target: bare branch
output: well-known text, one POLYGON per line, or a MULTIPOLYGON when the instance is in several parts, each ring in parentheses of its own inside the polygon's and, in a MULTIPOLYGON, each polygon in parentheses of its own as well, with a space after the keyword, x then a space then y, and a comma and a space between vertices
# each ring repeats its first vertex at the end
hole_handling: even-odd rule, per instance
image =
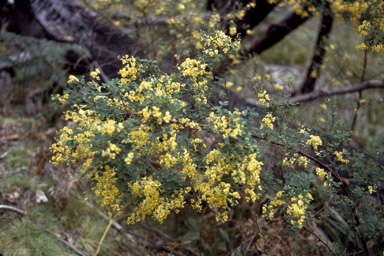
POLYGON ((25 215, 25 212, 15 207, 6 205, 0 205, 0 209, 11 210, 23 215, 25 215))
POLYGON ((294 12, 291 12, 279 22, 275 24, 270 25, 270 26, 262 35, 258 36, 254 36, 251 40, 251 45, 249 49, 242 49, 242 55, 246 56, 253 53, 260 54, 271 47, 279 42, 287 35, 306 22, 306 21, 313 16, 302 17, 294 12))
POLYGON ((63 244, 79 255, 82 256, 87 256, 89 255, 80 250, 73 245, 57 236, 57 235, 50 231, 40 224, 39 223, 35 223, 31 222, 32 225, 37 228, 45 232, 55 239, 63 244))
POLYGON ((357 92, 362 90, 380 88, 384 88, 384 80, 368 80, 361 83, 350 86, 345 87, 327 91, 323 90, 317 91, 310 93, 296 96, 289 99, 289 102, 294 103, 303 102, 307 102, 316 99, 329 96, 342 95, 344 94, 357 92))

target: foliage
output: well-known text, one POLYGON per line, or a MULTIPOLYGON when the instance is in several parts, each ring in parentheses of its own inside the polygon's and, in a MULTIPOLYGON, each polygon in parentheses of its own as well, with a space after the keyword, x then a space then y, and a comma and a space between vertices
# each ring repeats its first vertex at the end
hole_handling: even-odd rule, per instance
MULTIPOLYGON (((55 98, 69 110, 65 115, 67 123, 53 147, 55 164, 65 163, 78 166, 79 173, 93 181, 92 189, 100 204, 112 217, 127 218, 133 229, 148 222, 159 222, 159 229, 166 230, 174 228, 180 243, 187 240, 206 254, 234 253, 247 255, 254 252, 285 255, 288 247, 292 254, 311 255, 320 251, 326 254, 366 253, 381 254, 384 249, 382 243, 384 228, 382 216, 383 184, 382 111, 377 93, 367 94, 363 97, 343 96, 337 99, 291 106, 287 95, 298 80, 266 73, 267 65, 255 56, 247 61, 239 57, 249 40, 237 40, 238 29, 244 28, 249 39, 263 32, 242 22, 248 11, 258 7, 255 1, 231 1, 225 10, 213 9, 212 13, 202 13, 206 1, 123 1, 96 0, 83 2, 103 14, 104 18, 115 17, 114 24, 142 43, 146 59, 121 55, 122 67, 117 78, 107 81, 98 68, 90 73, 91 80, 70 76, 67 91, 55 98), (258 99, 252 108, 233 109, 236 94, 242 94, 248 99, 258 99), (358 121, 361 129, 351 130, 349 117, 358 112, 363 114, 358 121), (215 72, 224 60, 229 69, 228 73, 215 72), (359 144, 357 131, 362 131, 365 142, 359 144), (367 152, 350 145, 365 146, 367 152), (128 18, 116 19, 120 14, 127 14, 128 18)), ((382 79, 380 57, 383 53, 383 1, 275 1, 281 8, 275 14, 276 19, 293 10, 303 17, 332 12, 340 23, 325 46, 327 53, 320 81, 323 89, 352 84, 365 79, 382 79)), ((76 46, 20 37, 7 33, 0 35, 11 51, 29 53, 26 61, 12 63, 18 69, 13 83, 19 83, 40 76, 38 82, 50 86, 54 83, 65 84, 68 75, 61 68, 67 68, 66 55, 70 50, 87 57, 86 52, 76 46)), ((50 230, 71 229, 81 249, 93 254, 106 225, 94 225, 100 221, 82 200, 69 201, 60 215, 60 227, 54 226, 53 213, 40 208, 30 211, 26 219, 41 222, 47 217, 50 230)), ((30 249, 35 255, 45 242, 48 254, 62 254, 61 249, 27 221, 2 224, 1 230, 9 230, 18 243, 9 237, 1 237, 1 243, 8 246, 0 252, 5 254, 15 249, 30 249), (28 240, 36 236, 37 244, 30 245, 28 240)), ((309 28, 296 37, 289 37, 263 56, 280 64, 305 64, 313 39, 311 34, 318 19, 312 20, 309 28)), ((5 167, 12 169, 29 163, 29 150, 16 147, 8 152, 5 167)), ((15 176, 4 180, 4 194, 14 186, 35 190, 38 181, 27 176, 15 176)), ((110 236, 102 245, 102 253, 110 254, 117 249, 110 236)), ((163 241, 171 253, 179 244, 163 241)), ((159 230, 153 229, 149 233, 159 235, 159 230)))
POLYGON ((348 221, 343 232, 350 233, 363 244, 368 240, 377 246, 384 229, 380 200, 373 196, 381 190, 383 185, 384 170, 376 157, 368 157, 349 148, 347 144, 350 133, 335 129, 331 137, 308 127, 296 127, 280 121, 285 119, 277 114, 291 105, 274 105, 266 91, 257 85, 258 79, 250 78, 255 85, 255 95, 258 99, 260 109, 230 110, 226 77, 213 77, 212 71, 219 61, 227 56, 236 56, 240 42, 232 40, 221 31, 211 34, 200 34, 200 42, 203 48, 195 59, 187 58, 175 67, 175 73, 169 74, 160 72, 156 62, 128 56, 121 57, 123 68, 119 71, 120 77, 105 83, 100 82, 98 69, 92 72, 92 82, 70 76, 69 87, 62 96, 57 96, 57 101, 74 107, 65 114, 67 120, 75 123, 61 129, 59 141, 51 146, 55 154, 52 161, 56 164, 64 162, 79 164, 80 173, 94 181, 93 191, 110 215, 129 211, 128 223, 135 223, 151 216, 161 223, 173 212, 177 214, 187 205, 198 211, 208 208, 215 213, 217 221, 225 221, 232 217, 234 207, 242 201, 254 202, 267 197, 272 199, 262 207, 263 218, 272 220, 279 208, 285 211, 284 217, 292 230, 301 230, 317 219, 326 219, 335 208, 348 221), (219 91, 221 86, 227 92, 217 106, 210 102, 213 93, 219 91), (348 182, 341 178, 340 173, 347 173, 348 182))

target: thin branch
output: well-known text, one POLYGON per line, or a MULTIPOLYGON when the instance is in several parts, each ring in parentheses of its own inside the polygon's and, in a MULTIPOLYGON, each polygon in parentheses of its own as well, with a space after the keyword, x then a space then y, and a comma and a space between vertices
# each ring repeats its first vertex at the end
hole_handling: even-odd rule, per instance
POLYGON ((345 87, 327 91, 323 90, 317 91, 310 93, 296 96, 289 99, 290 104, 291 103, 306 102, 314 100, 320 98, 330 96, 341 95, 345 94, 352 93, 368 89, 383 88, 384 88, 384 80, 368 80, 357 84, 345 87))
MULTIPOLYGON (((128 231, 117 222, 113 220, 112 227, 124 235, 127 239, 133 243, 138 243, 137 239, 134 237, 138 235, 131 233, 133 232, 128 231)), ((94 205, 88 202, 84 202, 87 203, 85 204, 92 208, 105 220, 109 222, 111 221, 111 218, 109 217, 105 214, 98 208, 94 205)))
POLYGON ((95 251, 94 256, 97 256, 99 253, 104 240, 107 234, 114 222, 115 221, 111 218, 101 238, 98 244, 98 246, 96 252, 95 251))
POLYGON ((327 243, 322 240, 315 232, 316 231, 312 231, 308 229, 305 226, 304 228, 305 230, 316 237, 322 244, 326 246, 329 251, 330 252, 334 255, 338 255, 336 254, 335 254, 333 250, 329 247, 327 243))
POLYGON ((256 139, 266 141, 271 144, 277 146, 284 147, 287 149, 291 150, 295 150, 298 154, 307 158, 318 164, 321 167, 330 173, 334 179, 338 180, 341 184, 341 187, 344 192, 349 198, 353 199, 353 197, 352 193, 348 187, 348 185, 342 177, 336 172, 330 168, 324 163, 318 159, 301 150, 294 149, 293 147, 287 144, 282 143, 274 141, 272 141, 268 139, 255 134, 251 136, 256 139))
MULTIPOLYGON (((136 17, 124 12, 120 11, 119 11, 112 14, 111 17, 113 20, 124 19, 130 21, 134 21, 134 23, 142 25, 169 25, 169 21, 174 18, 171 17, 163 16, 150 17, 152 18, 145 17, 145 18, 140 17, 136 17)), ((207 20, 212 16, 212 12, 207 11, 209 12, 202 13, 200 16, 202 19, 207 20)), ((179 18, 175 20, 181 21, 181 19, 179 18)))
POLYGON ((26 212, 19 209, 15 207, 6 205, 0 205, 0 209, 2 209, 14 211, 20 214, 25 215, 26 213, 26 212))
POLYGON ((89 255, 85 253, 80 250, 71 244, 55 235, 55 234, 44 227, 40 224, 31 222, 32 225, 41 230, 42 230, 47 233, 54 238, 65 245, 72 250, 78 254, 78 255, 83 256, 87 256, 89 255))

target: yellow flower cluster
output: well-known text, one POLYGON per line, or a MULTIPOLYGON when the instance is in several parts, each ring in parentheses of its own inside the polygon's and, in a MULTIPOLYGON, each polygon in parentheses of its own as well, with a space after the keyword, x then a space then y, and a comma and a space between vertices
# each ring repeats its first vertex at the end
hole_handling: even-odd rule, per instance
POLYGON ((369 22, 365 20, 364 20, 362 24, 361 25, 357 27, 357 31, 358 31, 361 37, 366 37, 368 35, 371 28, 372 27, 370 22, 369 22))
POLYGON ((120 76, 121 74, 121 80, 120 78, 121 84, 128 83, 137 79, 137 76, 140 72, 143 67, 142 66, 138 67, 136 65, 136 58, 132 56, 130 57, 127 55, 126 55, 120 59, 123 65, 126 65, 121 69, 119 71, 120 76))
POLYGON ((99 77, 100 73, 100 70, 96 68, 94 71, 90 72, 91 77, 96 80, 100 80, 100 75, 99 77))
POLYGON ((181 65, 182 71, 183 76, 188 76, 194 78, 206 76, 211 74, 207 71, 207 64, 203 64, 199 61, 194 59, 187 58, 181 65))
POLYGON ((281 85, 277 83, 275 83, 274 86, 275 89, 278 90, 283 91, 284 90, 284 86, 281 85))
POLYGON ((76 76, 72 75, 70 75, 67 81, 68 84, 75 82, 78 82, 79 80, 76 76))
POLYGON ((271 106, 269 104, 270 98, 268 94, 264 89, 263 91, 259 92, 258 93, 257 98, 258 96, 258 101, 263 104, 265 104, 266 108, 267 107, 271 106))
POLYGON ((220 14, 218 13, 214 13, 210 18, 209 23, 209 27, 214 28, 220 23, 221 19, 220 14))
POLYGON ((294 167, 295 165, 296 164, 304 167, 305 169, 308 166, 309 162, 307 158, 303 156, 299 156, 298 153, 294 153, 292 157, 285 157, 282 162, 282 165, 285 166, 294 167))
POLYGON ((65 104, 67 101, 69 97, 69 94, 65 94, 60 97, 59 95, 58 99, 61 104, 65 104))
MULTIPOLYGON (((384 1, 380 1, 376 0, 372 1, 360 0, 351 1, 341 0, 335 0, 331 1, 326 1, 329 3, 331 11, 335 14, 337 19, 342 20, 346 19, 354 23, 363 22, 357 26, 357 31, 361 37, 366 38, 370 35, 371 39, 365 40, 367 41, 356 46, 356 49, 363 50, 368 50, 369 48, 373 51, 379 52, 384 51, 383 43, 384 27, 384 20, 383 16, 384 8, 384 1), (369 19, 369 21, 362 19, 364 18, 369 19), (375 43, 372 38, 376 41, 375 43)), ((278 4, 281 6, 290 6, 299 16, 306 17, 310 15, 318 15, 319 13, 316 6, 313 5, 313 1, 303 0, 283 0, 285 1, 268 0, 269 3, 274 4, 278 4)))
MULTIPOLYGON (((226 54, 230 51, 234 52, 237 54, 235 56, 233 53, 229 56, 232 60, 234 62, 238 61, 238 58, 237 53, 240 49, 240 41, 238 40, 233 41, 231 37, 227 36, 224 32, 219 30, 220 31, 216 31, 214 35, 210 36, 206 35, 202 35, 201 38, 204 48, 204 52, 212 57, 215 54, 223 53, 226 54)), ((230 27, 230 33, 232 33, 236 34, 236 27, 230 27)))
POLYGON ((223 138, 227 138, 230 137, 236 139, 240 134, 241 136, 243 125, 239 124, 240 118, 240 112, 232 116, 228 116, 222 115, 217 117, 213 111, 209 115, 208 121, 212 126, 213 124, 213 130, 215 133, 219 133, 223 135, 223 138))
POLYGON ((261 130, 264 126, 265 125, 271 130, 273 130, 273 122, 275 121, 275 117, 273 117, 271 113, 267 113, 262 119, 262 122, 260 126, 260 128, 261 130))
POLYGON ((292 217, 291 222, 292 225, 297 225, 298 228, 301 229, 305 220, 306 216, 306 211, 308 207, 308 206, 313 199, 312 195, 309 193, 305 193, 307 194, 301 194, 297 197, 292 197, 291 200, 291 205, 287 207, 286 213, 292 217))
POLYGON ((362 15, 365 13, 369 6, 368 1, 363 0, 353 1, 337 0, 333 0, 335 1, 330 1, 331 7, 334 12, 339 19, 343 19, 343 15, 346 14, 350 15, 350 19, 353 23, 354 22, 361 20, 362 15))
POLYGON ((324 179, 326 173, 325 173, 324 169, 317 167, 316 170, 315 169, 317 175, 322 179, 324 179))
POLYGON ((377 191, 372 187, 374 186, 369 185, 368 188, 369 193, 371 194, 377 191))
POLYGON ((336 151, 332 154, 334 154, 338 160, 339 161, 345 164, 348 164, 349 162, 349 160, 344 159, 343 156, 343 152, 341 151, 336 151))
POLYGON ((360 44, 355 46, 355 47, 357 50, 361 50, 365 51, 368 50, 368 46, 363 42, 360 44))
POLYGON ((206 155, 206 163, 204 175, 207 177, 207 181, 200 178, 197 179, 194 185, 195 191, 200 191, 201 195, 195 203, 194 208, 200 208, 201 201, 207 201, 212 208, 216 207, 222 210, 222 214, 216 217, 225 222, 227 215, 226 213, 228 204, 237 204, 237 200, 240 199, 240 195, 236 190, 235 192, 230 184, 222 181, 223 177, 230 175, 233 182, 240 185, 244 185, 248 188, 244 189, 245 195, 245 199, 248 201, 255 201, 259 199, 259 195, 254 191, 261 190, 260 181, 260 174, 263 163, 257 161, 256 156, 257 158, 256 152, 243 157, 230 153, 225 153, 219 149, 214 149, 206 155))
POLYGON ((311 135, 310 134, 310 138, 306 141, 306 145, 312 146, 315 149, 313 150, 318 150, 318 147, 321 146, 322 146, 322 141, 320 137, 321 136, 311 135))
POLYGON ((285 6, 289 5, 297 14, 304 18, 304 17, 308 17, 311 14, 318 15, 318 12, 316 8, 311 2, 312 1, 302 0, 287 0, 281 1, 273 0, 269 0, 267 1, 271 4, 277 4, 277 3, 281 6, 285 6))
POLYGON ((87 174, 87 177, 92 179, 95 181, 95 185, 92 189, 96 196, 100 199, 99 202, 101 206, 109 207, 109 216, 112 217, 112 213, 119 213, 121 210, 120 203, 121 205, 120 193, 119 189, 115 185, 118 179, 116 176, 116 171, 112 168, 108 166, 105 166, 105 169, 100 176, 99 172, 93 171, 87 174))
POLYGON ((284 204, 284 201, 282 200, 281 199, 283 195, 284 192, 282 191, 278 191, 272 201, 268 204, 264 204, 262 207, 262 214, 268 219, 273 219, 274 215, 274 211, 276 208, 277 207, 284 204))

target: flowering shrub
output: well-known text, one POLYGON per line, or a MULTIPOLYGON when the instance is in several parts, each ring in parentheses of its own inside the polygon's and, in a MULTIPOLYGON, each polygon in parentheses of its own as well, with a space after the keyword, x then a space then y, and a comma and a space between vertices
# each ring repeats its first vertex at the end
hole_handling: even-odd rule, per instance
MULTIPOLYGON (((370 197, 382 184, 383 175, 367 188, 368 180, 373 174, 369 171, 360 171, 363 156, 343 153, 346 148, 346 138, 350 135, 345 133, 336 134, 327 144, 320 134, 305 127, 292 127, 280 122, 281 118, 273 112, 281 108, 274 105, 266 91, 255 86, 255 96, 259 102, 260 109, 231 110, 228 106, 228 93, 217 106, 211 103, 211 97, 218 87, 225 87, 228 83, 225 78, 213 78, 212 69, 225 56, 236 56, 239 49, 239 42, 218 31, 213 34, 200 34, 201 53, 195 58, 184 58, 172 74, 161 73, 156 62, 129 56, 121 56, 122 67, 117 78, 107 82, 101 82, 98 69, 91 73, 91 81, 70 76, 68 88, 62 96, 56 96, 59 102, 73 107, 64 115, 69 124, 60 131, 60 136, 52 148, 55 154, 52 160, 54 164, 67 163, 78 164, 80 173, 93 181, 93 190, 101 205, 111 214, 125 212, 127 203, 133 207, 128 218, 128 223, 135 223, 150 216, 161 223, 173 212, 177 214, 188 204, 198 212, 207 207, 215 212, 217 221, 226 221, 231 215, 231 209, 243 200, 253 202, 268 197, 272 199, 261 208, 265 219, 273 219, 277 208, 284 209, 285 218, 292 228, 303 229, 307 222, 329 213, 321 207, 326 203, 341 209, 350 209, 344 214, 362 217, 375 216, 376 225, 363 230, 364 225, 357 224, 350 229, 359 228, 360 236, 374 239, 383 229, 383 220, 375 213, 375 207, 364 206, 364 211, 358 209, 364 201, 376 202, 370 197), (337 172, 348 169, 355 183, 352 191, 337 172), (271 154, 278 147, 277 153, 271 154)), ((365 166, 377 166, 373 161, 365 166)))

